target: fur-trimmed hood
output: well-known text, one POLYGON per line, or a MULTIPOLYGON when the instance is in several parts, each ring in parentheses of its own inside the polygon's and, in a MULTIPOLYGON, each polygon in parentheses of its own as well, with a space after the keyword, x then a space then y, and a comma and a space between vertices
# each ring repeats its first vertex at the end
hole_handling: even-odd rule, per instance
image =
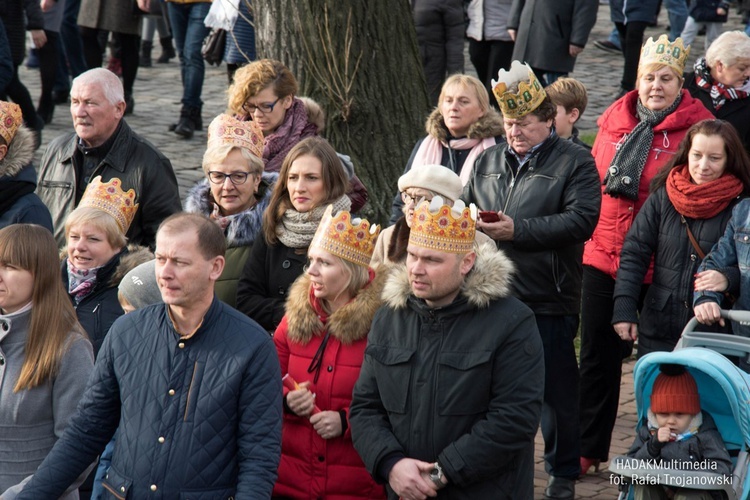
POLYGON ((382 271, 375 273, 371 270, 371 276, 375 274, 366 287, 361 290, 354 299, 336 311, 327 318, 325 324, 321 318, 321 310, 310 301, 316 301, 310 290, 310 277, 306 274, 302 274, 294 283, 290 289, 285 307, 288 327, 288 337, 291 341, 303 344, 308 343, 315 335, 319 335, 327 329, 330 335, 346 345, 351 344, 366 337, 369 331, 374 315, 383 302, 381 296, 387 277, 387 273, 382 271))
POLYGON ((7 154, 0 162, 0 177, 14 177, 32 162, 35 150, 34 137, 33 133, 22 124, 17 130, 15 136, 9 145, 7 154))
MULTIPOLYGON (((473 124, 469 129, 467 135, 468 139, 484 139, 503 135, 504 131, 502 115, 491 107, 488 112, 473 124)), ((435 108, 427 119, 425 126, 427 134, 437 139, 442 142, 446 142, 449 134, 439 108, 435 108)))
MULTIPOLYGON (((269 204, 273 189, 278 177, 278 173, 272 172, 263 172, 257 195, 258 202, 248 209, 231 217, 225 232, 228 248, 253 245, 257 236, 261 231, 263 214, 269 204)), ((185 211, 210 216, 213 210, 214 201, 211 194, 209 180, 204 178, 191 188, 187 194, 184 205, 185 211)))
MULTIPOLYGON (((474 267, 465 278, 459 295, 465 296, 470 305, 479 309, 486 308, 492 300, 509 296, 511 292, 510 286, 515 269, 513 262, 500 250, 490 243, 484 243, 477 249, 474 267)), ((405 264, 393 266, 384 288, 382 297, 385 304, 391 308, 398 309, 405 307, 412 293, 407 270, 405 264)))

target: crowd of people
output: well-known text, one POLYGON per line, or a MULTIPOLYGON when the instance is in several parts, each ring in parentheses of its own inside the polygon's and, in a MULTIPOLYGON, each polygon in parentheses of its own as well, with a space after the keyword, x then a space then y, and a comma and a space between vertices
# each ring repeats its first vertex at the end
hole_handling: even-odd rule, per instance
MULTIPOLYGON (((747 233, 750 198, 750 36, 737 30, 717 36, 690 72, 684 40, 664 35, 638 45, 632 85, 601 115, 593 147, 582 141, 575 125, 587 108, 586 86, 568 76, 593 24, 590 1, 484 2, 470 2, 470 19, 484 19, 470 44, 472 59, 485 61, 479 78, 458 73, 450 52, 441 71, 425 74, 435 106, 397 184, 389 228, 358 217, 369 196, 349 157, 324 139, 325 116, 319 104, 300 95, 296 78, 281 61, 262 59, 231 68, 226 111, 210 120, 202 163, 203 176, 181 200, 171 161, 125 121, 133 106, 133 45, 138 29, 107 24, 128 17, 108 10, 81 32, 92 44, 115 32, 121 53, 122 77, 100 66, 103 46, 85 45, 94 67, 74 75, 69 92, 73 131, 51 140, 34 168, 36 118, 26 116, 27 103, 0 101, 0 499, 57 498, 357 498, 534 498, 534 438, 541 425, 547 499, 574 499, 576 480, 607 460, 618 410, 622 365, 637 343, 637 356, 674 349, 683 326, 693 316, 720 333, 749 336, 746 326, 724 322, 719 308, 749 308, 747 233), (577 11, 578 21, 555 45, 560 54, 534 52, 537 9, 559 20, 577 11), (573 341, 581 331, 580 361, 573 341)), ((666 365, 655 383, 649 420, 641 422, 630 455, 639 458, 680 457, 696 447, 729 471, 713 418, 701 406, 690 374, 666 365)), ((183 80, 182 111, 173 131, 187 138, 202 127, 200 65, 195 62, 195 19, 207 17, 209 2, 168 3, 183 80)), ((427 6, 415 7, 419 38, 431 34, 427 6)), ((628 44, 635 43, 638 21, 618 26, 628 44)), ((636 498, 667 498, 659 488, 636 490, 636 498)), ((676 498, 705 498, 681 489, 676 498)), ((83 6, 78 22, 98 9, 83 6)))

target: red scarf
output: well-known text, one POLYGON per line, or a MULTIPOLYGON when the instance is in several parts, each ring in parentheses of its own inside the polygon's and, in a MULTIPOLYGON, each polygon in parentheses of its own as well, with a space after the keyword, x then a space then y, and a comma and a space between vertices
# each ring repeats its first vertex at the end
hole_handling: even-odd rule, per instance
POLYGON ((673 168, 669 173, 666 184, 667 195, 677 212, 686 217, 694 219, 708 219, 717 215, 727 207, 731 201, 742 193, 744 186, 738 178, 729 173, 725 173, 718 179, 698 185, 693 183, 690 175, 688 165, 673 168))

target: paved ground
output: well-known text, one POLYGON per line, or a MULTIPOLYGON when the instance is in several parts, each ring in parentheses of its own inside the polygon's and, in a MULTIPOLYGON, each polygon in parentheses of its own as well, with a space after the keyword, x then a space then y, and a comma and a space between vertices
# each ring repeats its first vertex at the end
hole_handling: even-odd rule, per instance
MULTIPOLYGON (((190 140, 182 140, 168 130, 169 124, 174 122, 179 114, 181 93, 179 65, 175 59, 169 64, 156 64, 151 68, 140 68, 135 86, 135 113, 126 119, 133 129, 156 145, 172 162, 184 198, 185 190, 203 176, 200 166, 206 140, 205 128, 190 140)), ((600 50, 590 44, 579 57, 574 77, 586 84, 589 94, 589 106, 580 123, 580 129, 596 131, 596 119, 609 105, 619 86, 622 68, 622 58, 600 50)), ((634 362, 625 363, 620 402, 620 411, 612 440, 611 455, 623 454, 629 448, 634 435, 636 409, 632 383, 632 370, 634 362)), ((226 77, 225 66, 207 68, 203 97, 204 101, 203 117, 206 127, 212 117, 223 111, 225 106, 226 77)), ((591 473, 577 483, 577 498, 596 499, 617 498, 617 488, 611 483, 609 471, 603 470, 598 473, 591 473)), ((43 146, 39 151, 37 161, 49 140, 73 128, 67 106, 58 106, 53 121, 43 132, 43 146)), ((542 498, 547 479, 542 461, 543 443, 540 434, 536 438, 537 461, 535 479, 535 498, 542 498)), ((610 29, 608 5, 601 5, 599 12, 599 20, 590 38, 590 42, 608 37, 610 29)), ((39 79, 38 72, 21 67, 21 77, 36 100, 39 94, 39 79)), ((647 30, 647 36, 658 35, 667 28, 666 11, 660 16, 660 26, 647 30)), ((740 29, 739 21, 733 11, 733 19, 726 25, 727 29, 740 29)), ((467 53, 466 72, 474 72, 467 53)), ((696 50, 689 60, 691 64, 703 50, 696 50)), ((699 37, 695 43, 702 49, 703 37, 699 37)), ((156 48, 154 52, 157 57, 160 49, 156 48)))

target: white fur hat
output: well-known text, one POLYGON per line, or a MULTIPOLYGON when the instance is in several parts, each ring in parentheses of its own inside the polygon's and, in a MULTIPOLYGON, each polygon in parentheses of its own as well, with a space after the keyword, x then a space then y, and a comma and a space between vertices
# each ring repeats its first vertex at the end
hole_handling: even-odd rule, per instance
POLYGON ((409 188, 418 188, 428 190, 452 201, 458 200, 463 192, 463 187, 460 179, 458 175, 448 168, 441 165, 432 165, 428 164, 414 167, 400 177, 398 181, 398 188, 400 193, 409 188))

